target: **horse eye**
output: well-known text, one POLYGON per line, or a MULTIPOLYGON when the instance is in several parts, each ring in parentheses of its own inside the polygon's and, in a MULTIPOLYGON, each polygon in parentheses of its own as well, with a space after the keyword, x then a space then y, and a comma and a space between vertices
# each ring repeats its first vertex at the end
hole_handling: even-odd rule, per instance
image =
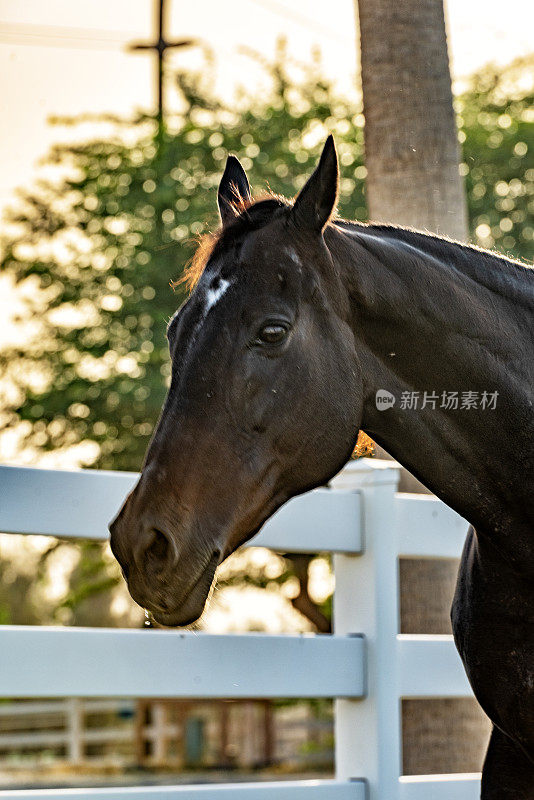
POLYGON ((275 344, 281 342, 287 334, 287 329, 284 325, 278 324, 268 324, 261 328, 258 335, 257 343, 262 344, 275 344))

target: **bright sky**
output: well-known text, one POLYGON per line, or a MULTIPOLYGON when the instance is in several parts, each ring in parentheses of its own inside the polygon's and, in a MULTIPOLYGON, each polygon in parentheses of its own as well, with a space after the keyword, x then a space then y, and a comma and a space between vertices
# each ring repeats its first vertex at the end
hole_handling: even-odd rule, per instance
MULTIPOLYGON (((105 111, 127 113, 137 107, 150 108, 153 93, 151 56, 126 54, 124 44, 132 39, 147 38, 152 31, 152 0, 0 0, 0 73, 2 77, 2 125, 0 129, 0 209, 6 205, 16 185, 28 185, 35 171, 35 163, 57 135, 47 124, 47 116, 105 111)), ((268 57, 273 55, 276 37, 286 35, 292 55, 305 61, 316 44, 322 50, 325 73, 339 80, 342 89, 354 86, 357 57, 353 0, 310 0, 299 4, 284 0, 197 0, 193 3, 182 0, 170 0, 169 34, 179 38, 193 36, 207 42, 215 53, 219 89, 226 94, 235 83, 253 85, 258 75, 250 61, 238 53, 239 46, 247 46, 268 57)), ((525 0, 481 0, 447 0, 453 75, 463 76, 491 59, 503 63, 532 50, 531 34, 534 27, 534 3, 525 0)), ((195 63, 195 54, 182 52, 172 56, 173 63, 184 65, 195 63)))

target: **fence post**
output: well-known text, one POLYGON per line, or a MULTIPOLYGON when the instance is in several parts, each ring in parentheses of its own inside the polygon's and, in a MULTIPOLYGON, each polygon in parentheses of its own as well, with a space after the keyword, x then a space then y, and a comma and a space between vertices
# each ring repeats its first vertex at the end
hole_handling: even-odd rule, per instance
POLYGON ((73 697, 68 699, 66 707, 67 715, 68 738, 67 747, 67 756, 69 763, 74 765, 79 764, 83 761, 84 753, 83 730, 84 732, 84 709, 82 699, 73 697))
POLYGON ((350 489, 360 492, 362 499, 362 524, 364 551, 362 555, 335 555, 334 631, 339 634, 364 633, 366 638, 367 664, 367 696, 361 700, 336 700, 335 719, 336 749, 336 777, 341 780, 366 777, 369 787, 369 800, 397 800, 399 793, 399 777, 401 773, 401 713, 398 693, 396 639, 399 622, 398 551, 395 524, 395 494, 399 477, 399 468, 388 461, 362 459, 350 463, 330 482, 333 489, 350 489))
POLYGON ((158 700, 153 702, 152 709, 152 722, 153 738, 152 763, 157 766, 165 765, 168 755, 168 739, 169 735, 168 708, 168 704, 163 700, 158 700))

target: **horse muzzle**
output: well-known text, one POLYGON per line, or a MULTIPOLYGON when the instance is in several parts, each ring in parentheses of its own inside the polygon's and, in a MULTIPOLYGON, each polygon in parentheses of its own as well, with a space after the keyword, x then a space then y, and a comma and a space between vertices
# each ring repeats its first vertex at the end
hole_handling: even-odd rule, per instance
POLYGON ((140 518, 134 519, 127 501, 121 511, 109 527, 111 549, 121 568, 132 598, 142 607, 150 611, 158 623, 171 626, 190 624, 201 616, 212 584, 216 569, 221 559, 221 550, 217 547, 210 547, 205 543, 201 550, 191 548, 182 530, 179 535, 169 532, 170 525, 160 525, 157 520, 140 518))
POLYGON ((157 601, 153 602, 149 599, 142 606, 150 611, 155 620, 160 624, 168 626, 184 626, 195 622, 202 614, 211 589, 216 569, 220 560, 220 551, 215 551, 207 564, 198 575, 184 591, 178 589, 174 591, 172 586, 166 587, 166 592, 163 597, 159 596, 157 601))

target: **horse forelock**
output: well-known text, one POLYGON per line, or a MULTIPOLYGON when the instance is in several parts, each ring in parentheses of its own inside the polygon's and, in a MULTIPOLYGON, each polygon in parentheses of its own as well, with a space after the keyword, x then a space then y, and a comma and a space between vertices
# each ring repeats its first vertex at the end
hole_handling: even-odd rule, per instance
POLYGON ((283 197, 271 194, 267 194, 259 198, 247 200, 240 199, 233 204, 236 217, 229 225, 220 228, 216 231, 205 234, 199 237, 197 248, 190 262, 186 267, 181 278, 174 283, 173 287, 185 284, 190 293, 198 283, 210 259, 215 255, 221 255, 235 243, 251 232, 263 227, 271 221, 277 213, 289 207, 289 202, 283 197))

